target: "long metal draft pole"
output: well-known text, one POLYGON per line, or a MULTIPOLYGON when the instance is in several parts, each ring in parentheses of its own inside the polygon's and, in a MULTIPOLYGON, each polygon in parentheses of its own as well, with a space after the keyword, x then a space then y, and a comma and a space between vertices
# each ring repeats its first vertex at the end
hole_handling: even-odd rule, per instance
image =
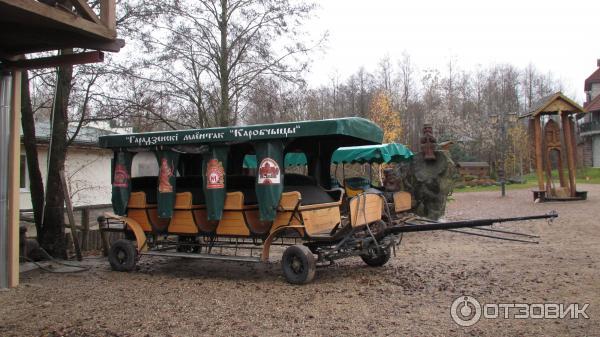
POLYGON ((9 234, 9 227, 11 224, 9 216, 9 188, 8 180, 9 160, 10 138, 10 119, 11 101, 12 93, 11 89, 12 83, 12 76, 8 73, 0 73, 0 288, 8 288, 10 280, 9 271, 9 247, 11 238, 9 234))

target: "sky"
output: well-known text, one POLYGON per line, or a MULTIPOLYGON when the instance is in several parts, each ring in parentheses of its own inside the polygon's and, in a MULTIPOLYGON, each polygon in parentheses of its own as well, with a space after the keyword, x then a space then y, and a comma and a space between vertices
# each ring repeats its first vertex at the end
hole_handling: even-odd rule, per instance
POLYGON ((327 31, 329 36, 325 50, 315 54, 308 80, 310 86, 326 85, 335 74, 343 80, 363 66, 372 72, 383 57, 389 56, 393 63, 402 58, 402 52, 409 53, 412 62, 421 70, 428 68, 445 70, 450 59, 462 70, 471 71, 480 66, 509 63, 519 67, 525 67, 530 63, 543 73, 550 72, 565 84, 564 93, 580 102, 584 99, 583 82, 597 68, 596 61, 600 56, 600 0, 541 1, 537 0, 504 0, 500 1, 482 0, 477 1, 465 0, 321 0, 309 27, 312 34, 327 31))

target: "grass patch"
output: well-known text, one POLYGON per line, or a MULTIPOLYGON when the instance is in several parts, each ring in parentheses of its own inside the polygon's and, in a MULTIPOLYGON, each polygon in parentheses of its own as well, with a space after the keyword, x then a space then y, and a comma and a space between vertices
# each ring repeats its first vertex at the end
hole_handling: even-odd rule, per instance
MULTIPOLYGON (((586 168, 577 170, 576 175, 576 183, 595 184, 600 184, 600 168, 586 168)), ((537 187, 537 177, 535 173, 532 173, 524 176, 525 180, 525 184, 506 184, 506 190, 531 189, 537 187)), ((454 188, 454 192, 470 192, 493 191, 501 191, 501 186, 478 186, 470 187, 466 186, 462 188, 454 188)), ((553 169, 552 174, 554 181, 558 183, 558 172, 553 169)), ((568 179, 567 172, 565 169, 565 179, 568 179)))

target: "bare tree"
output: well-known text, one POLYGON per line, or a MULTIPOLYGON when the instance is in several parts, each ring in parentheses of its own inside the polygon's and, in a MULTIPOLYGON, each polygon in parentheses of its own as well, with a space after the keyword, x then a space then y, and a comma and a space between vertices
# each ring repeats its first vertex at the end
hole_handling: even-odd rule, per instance
POLYGON ((248 97, 249 89, 262 77, 273 77, 292 82, 301 81, 301 73, 307 68, 307 54, 314 47, 319 45, 322 40, 306 42, 301 30, 302 24, 312 14, 315 4, 305 2, 270 0, 251 1, 245 0, 216 0, 178 1, 173 0, 163 2, 164 13, 156 19, 148 20, 137 31, 135 36, 141 43, 145 56, 137 64, 141 67, 133 75, 148 80, 148 92, 153 96, 165 97, 169 102, 162 107, 171 111, 176 120, 199 127, 235 125, 242 120, 242 111, 248 97))

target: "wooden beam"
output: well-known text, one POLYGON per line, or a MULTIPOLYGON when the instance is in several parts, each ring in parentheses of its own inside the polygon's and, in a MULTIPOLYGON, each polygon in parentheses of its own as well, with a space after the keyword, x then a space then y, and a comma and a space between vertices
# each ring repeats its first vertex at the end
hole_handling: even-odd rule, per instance
POLYGON ((70 0, 70 1, 80 15, 85 18, 97 24, 102 24, 102 23, 96 14, 89 6, 86 1, 80 0, 70 0))
POLYGON ((71 235, 74 246, 76 252, 77 260, 82 262, 82 255, 80 246, 76 231, 76 224, 74 218, 73 208, 71 200, 70 193, 67 182, 64 170, 59 171, 65 202, 68 218, 71 231, 71 235))
POLYGON ((572 122, 569 117, 567 112, 559 111, 562 123, 563 135, 565 143, 568 169, 570 190, 570 196, 575 198, 576 194, 576 180, 575 170, 576 170, 574 157, 575 147, 573 143, 573 137, 571 136, 572 128, 571 124, 572 122))
POLYGON ((115 11, 116 5, 115 0, 101 0, 100 5, 100 19, 105 26, 109 29, 114 30, 116 29, 116 18, 115 11))
POLYGON ((12 103, 10 123, 11 123, 10 140, 8 189, 9 227, 8 235, 9 237, 9 287, 16 287, 19 282, 19 208, 20 186, 20 148, 21 104, 21 73, 18 71, 13 72, 12 89, 12 103))
POLYGON ((40 34, 40 28, 20 23, 0 22, 0 58, 9 59, 13 56, 23 54, 70 48, 80 48, 103 51, 118 52, 126 44, 123 39, 108 40, 91 38, 84 34, 77 34, 62 30, 50 28, 44 28, 43 34, 40 34))
POLYGON ((35 69, 55 67, 63 65, 70 65, 103 62, 104 58, 103 52, 97 51, 88 52, 73 54, 69 54, 33 59, 26 59, 15 61, 2 62, 2 67, 9 69, 35 69))
POLYGON ((89 49, 93 50, 111 52, 119 52, 122 47, 124 47, 125 43, 123 39, 118 39, 108 42, 104 42, 74 39, 62 39, 55 37, 47 39, 49 40, 47 45, 40 46, 38 45, 21 48, 11 51, 11 54, 0 54, 0 58, 9 59, 15 55, 27 54, 31 53, 44 52, 52 50, 68 49, 73 48, 89 49))
POLYGON ((544 181, 543 174, 542 145, 541 126, 541 115, 537 115, 532 118, 534 118, 534 136, 535 152, 536 168, 536 172, 538 180, 538 185, 539 191, 545 191, 544 181))
POLYGON ((4 7, 8 7, 22 11, 27 13, 27 15, 44 18, 54 21, 56 24, 65 26, 78 31, 84 32, 96 37, 112 40, 116 38, 116 29, 111 29, 104 25, 95 23, 84 18, 47 5, 34 0, 0 0, 0 4, 4 7))

